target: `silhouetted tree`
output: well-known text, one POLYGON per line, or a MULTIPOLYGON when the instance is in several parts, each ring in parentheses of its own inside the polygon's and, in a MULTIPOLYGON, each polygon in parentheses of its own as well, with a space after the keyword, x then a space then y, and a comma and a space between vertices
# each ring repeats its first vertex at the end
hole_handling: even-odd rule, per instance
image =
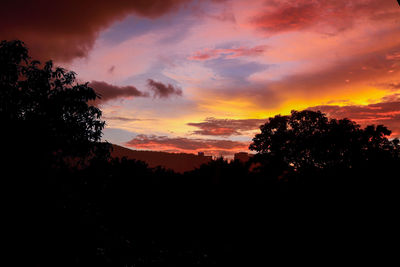
POLYGON ((1 41, 0 46, 0 118, 6 133, 4 140, 13 143, 12 149, 16 149, 16 145, 26 151, 35 151, 36 157, 56 159, 71 157, 86 157, 95 152, 99 156, 100 140, 105 122, 101 120, 101 110, 89 103, 99 97, 87 83, 81 84, 76 82, 76 74, 59 67, 55 68, 50 60, 42 66, 38 61, 29 59, 28 51, 23 42, 17 41, 1 41))
POLYGON ((369 126, 361 130, 359 125, 347 119, 335 120, 337 119, 328 119, 324 113, 306 110, 301 112, 293 111, 290 116, 276 116, 260 127, 261 133, 256 135, 253 139, 250 149, 256 151, 261 154, 279 158, 289 166, 295 169, 306 167, 324 168, 331 166, 338 166, 343 165, 350 168, 360 157, 366 160, 371 159, 380 153, 392 153, 396 148, 397 141, 391 141, 386 138, 392 133, 385 127, 379 124, 377 127, 369 126))
MULTIPOLYGON (((298 250, 316 226, 315 222, 301 224, 300 216, 291 212, 292 203, 283 209, 264 197, 271 193, 319 185, 321 180, 336 181, 339 190, 348 185, 349 178, 359 184, 372 176, 374 183, 394 180, 391 173, 398 170, 400 155, 399 140, 388 140, 389 130, 383 126, 372 126, 362 129, 352 121, 328 119, 322 112, 304 111, 293 111, 290 116, 276 116, 261 127, 261 133, 255 136, 249 149, 259 152, 249 162, 214 160, 193 171, 180 174, 160 168, 151 169, 143 162, 126 159, 108 159, 108 145, 99 143, 104 123, 101 119, 101 110, 89 104, 99 96, 87 85, 76 83, 75 73, 54 67, 50 61, 43 65, 29 58, 28 51, 21 41, 1 41, 0 46, 0 117, 2 125, 2 171, 11 173, 2 180, 5 191, 9 193, 6 203, 14 214, 4 216, 13 225, 5 228, 11 235, 10 242, 4 244, 16 251, 12 259, 14 265, 53 266, 173 266, 249 264, 249 260, 268 259, 275 254, 279 260, 291 255, 287 243, 295 240, 295 257, 309 255, 310 245, 304 253, 298 250), (64 160, 86 159, 101 155, 82 168, 71 168, 64 160), (288 217, 282 216, 279 211, 283 211, 288 217), (28 260, 24 265, 19 260, 28 260)), ((317 239, 317 246, 327 250, 317 239)), ((316 231, 319 238, 322 231, 316 231)))
MULTIPOLYGON (((384 126, 367 126, 364 130, 354 122, 347 119, 328 119, 322 112, 305 110, 303 111, 292 111, 291 115, 285 116, 277 115, 260 127, 261 132, 255 136, 249 148, 258 152, 254 160, 262 163, 264 173, 273 172, 281 178, 286 176, 297 179, 303 175, 309 178, 317 176, 325 178, 330 177, 338 180, 343 179, 343 171, 353 179, 361 177, 366 180, 364 170, 373 168, 380 170, 380 175, 385 177, 388 164, 394 165, 393 161, 399 157, 399 143, 398 139, 390 140, 386 138, 392 133, 384 126)), ((376 183, 379 180, 375 178, 376 183)))
MULTIPOLYGON (((27 49, 22 41, 0 41, 0 121, 2 125, 1 138, 2 142, 1 157, 2 185, 7 194, 8 205, 12 213, 7 216, 15 230, 11 240, 16 242, 18 247, 28 246, 32 248, 28 256, 29 251, 22 249, 16 251, 25 257, 32 257, 32 262, 41 262, 46 258, 40 253, 52 247, 56 248, 65 243, 64 249, 73 243, 67 242, 63 233, 55 230, 68 227, 60 220, 67 221, 68 215, 79 220, 75 214, 93 202, 84 199, 69 212, 67 207, 77 203, 71 200, 71 196, 82 196, 80 192, 85 188, 73 180, 78 178, 70 167, 80 162, 87 162, 91 159, 108 158, 108 145, 100 142, 104 121, 101 121, 101 109, 89 104, 99 96, 86 84, 77 83, 75 73, 54 67, 51 61, 42 65, 37 61, 31 60, 27 49), (35 256, 41 260, 35 261, 35 256), (56 240, 61 237, 61 242, 56 240), (34 245, 32 240, 37 240, 34 245)), ((7 245, 13 247, 11 242, 7 245)))

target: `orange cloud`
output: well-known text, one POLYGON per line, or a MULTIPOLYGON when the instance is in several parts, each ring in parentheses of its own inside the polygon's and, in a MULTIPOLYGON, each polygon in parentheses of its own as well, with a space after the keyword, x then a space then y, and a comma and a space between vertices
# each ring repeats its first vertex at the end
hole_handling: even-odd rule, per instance
POLYGON ((319 110, 325 113, 330 117, 340 119, 344 118, 348 118, 355 121, 363 126, 372 125, 383 125, 392 131, 392 137, 400 137, 400 95, 394 95, 383 99, 384 101, 379 103, 367 105, 350 105, 346 106, 328 105, 324 105, 312 107, 308 108, 311 110, 319 110))
POLYGON ((395 54, 400 50, 400 42, 393 42, 393 46, 381 50, 356 56, 346 59, 338 60, 335 65, 324 69, 316 69, 307 73, 302 73, 286 76, 279 80, 264 83, 264 90, 259 90, 258 97, 254 99, 254 103, 261 107, 265 104, 265 99, 270 99, 271 95, 275 94, 277 99, 280 99, 281 103, 291 100, 298 103, 310 103, 314 101, 324 102, 329 101, 348 100, 356 102, 363 102, 369 99, 373 101, 377 100, 390 91, 397 90, 397 83, 387 81, 399 80, 397 78, 400 71, 400 61, 396 58, 389 57, 385 56, 395 54))
POLYGON ((193 126, 198 128, 200 128, 192 133, 200 135, 223 136, 240 135, 244 134, 249 131, 258 129, 260 125, 264 124, 268 119, 244 119, 240 120, 228 119, 224 119, 206 118, 204 122, 196 123, 188 123, 189 126, 193 126))

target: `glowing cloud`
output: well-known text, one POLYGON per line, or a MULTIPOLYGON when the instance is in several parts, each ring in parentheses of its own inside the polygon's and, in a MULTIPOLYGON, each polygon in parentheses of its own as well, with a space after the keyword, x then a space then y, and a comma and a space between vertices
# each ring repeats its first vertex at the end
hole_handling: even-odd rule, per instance
POLYGON ((200 60, 198 61, 213 59, 221 58, 222 57, 226 59, 239 58, 237 57, 253 56, 262 55, 266 49, 267 47, 268 46, 259 45, 261 46, 257 46, 249 48, 244 47, 225 49, 203 49, 205 50, 195 52, 192 56, 188 57, 188 59, 193 60, 200 60))
POLYGON ((108 1, 72 1, 55 4, 48 0, 38 1, 6 0, 0 12, 0 39, 19 38, 26 42, 35 59, 54 59, 55 63, 77 72, 80 81, 88 81, 103 97, 100 103, 109 127, 137 134, 147 134, 134 139, 131 143, 141 149, 146 149, 194 152, 204 150, 232 154, 247 147, 237 141, 250 140, 254 132, 264 120, 277 114, 287 115, 293 109, 319 108, 335 117, 348 117, 364 125, 370 123, 387 125, 395 134, 399 133, 397 109, 398 99, 388 97, 399 93, 400 51, 399 4, 393 0, 278 0, 232 0, 194 1, 190 0, 108 1), (209 136, 211 141, 192 137, 209 136))
POLYGON ((349 105, 345 106, 329 105, 324 105, 312 107, 308 108, 311 110, 320 110, 325 113, 329 116, 335 118, 348 118, 354 120, 358 123, 363 126, 372 125, 385 125, 388 129, 392 131, 392 137, 400 137, 400 95, 393 95, 393 96, 382 99, 385 101, 379 103, 367 105, 349 105))
POLYGON ((206 118, 204 122, 196 123, 188 123, 188 125, 200 128, 192 133, 200 135, 221 136, 242 135, 249 131, 258 129, 260 125, 264 124, 268 120, 260 119, 244 119, 242 120, 224 119, 206 118))

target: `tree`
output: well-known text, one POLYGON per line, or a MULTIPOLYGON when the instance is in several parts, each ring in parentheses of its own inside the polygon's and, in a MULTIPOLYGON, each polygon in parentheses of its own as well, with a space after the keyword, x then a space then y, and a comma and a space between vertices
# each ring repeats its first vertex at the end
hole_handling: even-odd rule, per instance
POLYGON ((17 255, 23 255, 33 261, 45 262, 50 255, 43 255, 42 251, 51 251, 58 255, 66 255, 72 243, 68 241, 67 235, 73 236, 78 228, 70 225, 79 221, 79 212, 93 201, 84 192, 85 187, 81 185, 79 174, 83 169, 71 168, 71 163, 88 162, 89 159, 107 158, 109 146, 100 142, 105 122, 101 120, 101 110, 92 104, 100 96, 86 83, 78 83, 74 72, 57 67, 50 61, 43 64, 30 58, 28 50, 22 41, 0 41, 0 106, 1 138, 2 142, 1 155, 2 186, 5 193, 6 207, 10 214, 2 214, 11 223, 7 228, 12 235, 7 244, 21 250, 16 250, 17 255), (74 203, 74 197, 80 197, 74 203), (23 247, 30 247, 29 251, 23 247))
POLYGON ((337 119, 328 119, 325 114, 318 111, 313 111, 305 110, 303 111, 292 111, 291 115, 285 116, 278 115, 269 119, 269 121, 260 127, 261 132, 254 137, 252 143, 249 148, 256 151, 268 161, 274 160, 283 163, 286 169, 298 171, 311 168, 315 170, 322 169, 353 168, 363 165, 380 163, 390 160, 399 156, 399 143, 397 139, 391 141, 387 137, 392 133, 386 127, 381 125, 376 126, 367 126, 364 130, 354 122, 347 119, 335 120, 337 119))
POLYGON ((50 60, 42 66, 39 61, 31 60, 28 54, 28 50, 23 42, 17 40, 13 41, 1 41, 0 46, 0 118, 6 132, 2 139, 12 145, 7 153, 13 153, 13 150, 35 151, 29 156, 34 156, 52 161, 56 159, 75 158, 84 158, 95 153, 100 154, 100 147, 103 152, 107 151, 106 146, 99 144, 105 122, 101 120, 101 109, 90 104, 99 97, 93 89, 89 87, 87 83, 76 83, 76 74, 59 67, 54 67, 50 60))

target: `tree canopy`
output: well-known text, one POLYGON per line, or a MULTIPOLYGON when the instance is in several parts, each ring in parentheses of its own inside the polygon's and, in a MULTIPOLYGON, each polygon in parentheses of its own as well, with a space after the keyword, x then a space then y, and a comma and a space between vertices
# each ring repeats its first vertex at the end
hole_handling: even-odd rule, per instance
POLYGON ((324 114, 319 111, 303 110, 305 111, 292 111, 290 115, 284 116, 278 115, 268 120, 269 121, 260 127, 261 133, 255 135, 249 148, 266 157, 277 159, 285 164, 289 168, 297 170, 304 168, 315 168, 319 169, 334 168, 353 168, 363 163, 381 162, 399 156, 399 139, 389 140, 388 137, 392 132, 382 125, 375 126, 371 125, 363 129, 356 123, 348 119, 330 119, 324 114))
MULTIPOLYGON (((364 189, 370 194, 376 194, 381 186, 386 194, 389 188, 397 191, 398 169, 400 161, 400 148, 398 139, 389 140, 390 131, 383 125, 362 127, 347 119, 330 119, 320 112, 308 111, 294 111, 288 116, 275 116, 262 125, 249 148, 259 153, 249 162, 214 160, 196 170, 182 174, 160 168, 152 169, 142 162, 125 159, 93 160, 83 168, 72 168, 67 164, 58 164, 66 158, 106 155, 107 145, 103 146, 99 143, 104 125, 99 108, 90 104, 100 96, 86 83, 77 83, 75 73, 53 66, 52 61, 42 64, 30 59, 27 49, 22 41, 1 41, 0 46, 0 117, 2 124, 2 152, 5 177, 2 184, 7 194, 5 203, 12 212, 3 216, 10 225, 4 228, 12 237, 5 243, 7 248, 17 248, 12 258, 13 265, 58 266, 152 266, 232 265, 240 261, 242 265, 249 265, 249 259, 268 259, 266 252, 281 259, 290 254, 285 247, 289 241, 300 242, 294 251, 304 255, 315 248, 307 246, 307 252, 298 251, 303 239, 308 241, 313 230, 319 239, 323 232, 317 227, 324 207, 315 213, 318 218, 298 225, 300 215, 288 213, 294 202, 282 208, 263 198, 275 192, 342 192, 348 188, 364 189), (298 233, 305 233, 304 237, 298 238, 298 233)), ((335 236, 339 231, 336 225, 324 230, 335 236)), ((327 250, 318 240, 316 249, 327 250)), ((331 243, 332 238, 325 234, 324 239, 331 243)), ((368 238, 363 230, 361 236, 368 238)))
POLYGON ((29 57, 28 50, 22 41, 14 41, 1 41, 0 46, 0 118, 7 132, 5 140, 18 144, 23 144, 24 149, 30 148, 35 149, 37 153, 51 154, 54 159, 54 155, 76 157, 85 157, 98 148, 105 122, 101 120, 102 113, 99 108, 90 104, 100 96, 86 83, 77 83, 75 73, 59 67, 54 67, 52 60, 43 64, 29 57))

